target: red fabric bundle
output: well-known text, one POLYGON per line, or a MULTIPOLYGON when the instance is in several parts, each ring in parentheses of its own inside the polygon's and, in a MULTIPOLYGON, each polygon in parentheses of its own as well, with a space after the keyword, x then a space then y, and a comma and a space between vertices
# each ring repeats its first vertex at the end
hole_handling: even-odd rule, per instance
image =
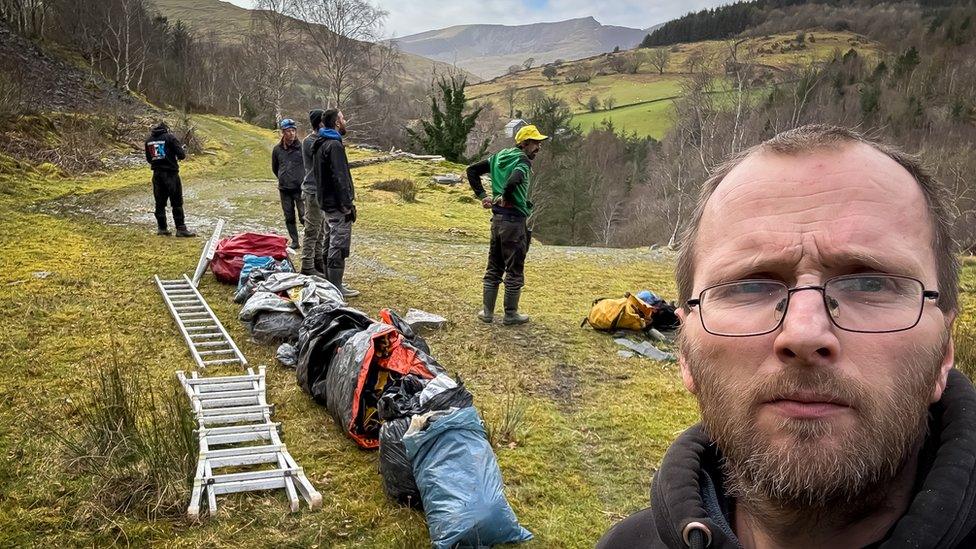
POLYGON ((272 234, 250 233, 242 233, 221 240, 218 244, 211 264, 211 268, 216 278, 223 283, 237 284, 243 265, 243 257, 247 254, 258 256, 272 257, 276 260, 281 260, 287 257, 286 247, 288 242, 287 237, 272 234))

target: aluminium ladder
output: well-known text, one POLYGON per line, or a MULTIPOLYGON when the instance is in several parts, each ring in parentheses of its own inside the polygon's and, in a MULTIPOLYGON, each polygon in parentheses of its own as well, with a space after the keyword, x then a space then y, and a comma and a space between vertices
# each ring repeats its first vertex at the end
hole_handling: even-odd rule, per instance
POLYGON ((217 220, 217 223, 213 233, 204 248, 202 252, 192 279, 192 283, 194 287, 198 286, 199 282, 214 256, 224 224, 223 218, 217 220))
POLYGON ((188 276, 184 274, 182 279, 162 280, 156 274, 155 281, 166 304, 189 348, 194 360, 199 368, 205 368, 213 365, 238 364, 242 367, 247 367, 247 361, 214 313, 188 276))
POLYGON ((321 507, 322 498, 306 477, 303 470, 288 452, 279 435, 280 423, 271 422, 273 406, 267 403, 265 396, 265 367, 261 366, 256 376, 252 368, 247 368, 245 375, 201 378, 194 371, 189 379, 182 371, 177 372, 177 376, 189 398, 198 423, 199 457, 187 516, 192 520, 199 520, 201 503, 205 497, 209 512, 212 516, 217 509, 216 495, 240 492, 279 489, 285 489, 292 513, 299 510, 299 493, 312 510, 321 507), (233 468, 233 473, 215 473, 214 469, 233 468))

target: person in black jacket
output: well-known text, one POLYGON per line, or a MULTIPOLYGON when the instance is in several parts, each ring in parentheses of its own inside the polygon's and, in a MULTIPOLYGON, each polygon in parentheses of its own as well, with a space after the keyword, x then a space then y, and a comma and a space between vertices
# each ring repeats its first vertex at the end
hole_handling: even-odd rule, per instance
POLYGON ((343 114, 336 109, 328 109, 322 116, 323 127, 318 132, 319 136, 313 144, 313 167, 316 184, 316 196, 328 227, 326 260, 327 278, 342 292, 344 297, 352 297, 359 295, 358 291, 343 284, 345 261, 350 255, 352 226, 356 219, 355 191, 342 139, 346 132, 346 124, 343 114))
POLYGON ((702 420, 672 443, 652 481, 650 508, 635 513, 611 529, 598 544, 599 548, 907 548, 976 548, 976 388, 954 365, 953 324, 959 310, 959 265, 953 240, 948 193, 914 157, 840 127, 811 125, 787 131, 730 159, 705 181, 678 258, 676 271, 682 323, 678 357, 683 384, 697 399, 702 420))
POLYGON ((149 136, 145 141, 145 156, 153 172, 152 180, 155 203, 155 216, 158 228, 157 235, 171 235, 167 227, 165 208, 168 200, 171 206, 177 237, 193 237, 197 235, 186 227, 183 206, 182 186, 179 174, 179 161, 185 159, 186 155, 183 145, 170 131, 165 122, 161 122, 152 128, 149 136))
POLYGON ((302 156, 302 146, 297 137, 297 125, 294 120, 286 118, 281 121, 279 125, 282 133, 282 138, 272 151, 272 170, 278 180, 278 189, 285 220, 286 227, 292 240, 290 247, 296 250, 300 248, 296 217, 297 209, 297 221, 305 224, 305 208, 303 203, 301 185, 305 174, 302 156))

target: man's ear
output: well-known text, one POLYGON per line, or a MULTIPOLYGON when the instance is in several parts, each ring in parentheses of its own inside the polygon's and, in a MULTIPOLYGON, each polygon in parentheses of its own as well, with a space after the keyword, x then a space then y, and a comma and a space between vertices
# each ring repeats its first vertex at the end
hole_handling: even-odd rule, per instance
MULTIPOLYGON (((697 389, 685 352, 685 344, 682 342, 678 347, 678 360, 683 383, 687 390, 696 395, 697 389)), ((679 319, 682 326, 687 322, 688 312, 684 307, 678 307, 675 312, 679 319)), ((682 340, 685 336, 682 334, 682 340)))
POLYGON ((936 385, 933 389, 933 392, 930 403, 939 401, 947 385, 947 379, 949 371, 954 367, 954 343, 952 335, 954 320, 957 313, 953 312, 947 316, 947 329, 949 334, 940 366, 940 370, 936 385))

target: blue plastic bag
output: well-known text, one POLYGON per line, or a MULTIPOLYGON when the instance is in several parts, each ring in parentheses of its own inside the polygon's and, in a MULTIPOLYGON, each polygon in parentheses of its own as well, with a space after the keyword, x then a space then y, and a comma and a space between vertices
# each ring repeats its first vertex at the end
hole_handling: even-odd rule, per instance
POLYGON ((496 459, 476 410, 472 407, 464 407, 432 418, 426 429, 417 431, 412 427, 403 440, 421 496, 433 548, 446 549, 454 547, 488 547, 499 544, 523 542, 532 539, 532 534, 520 525, 504 495, 501 475, 496 459))
POLYGON ((275 258, 268 256, 257 256, 250 254, 246 254, 243 258, 243 266, 240 273, 237 289, 239 290, 247 280, 251 270, 265 268, 275 265, 276 263, 275 258))

